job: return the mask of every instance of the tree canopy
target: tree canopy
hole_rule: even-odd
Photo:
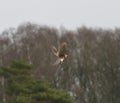
[[[32,74],[32,65],[29,63],[28,63],[21,61],[14,61],[11,66],[7,67],[1,67],[1,69],[3,72],[1,73],[3,77],[4,75],[5,81],[5,91],[4,91],[6,95],[7,100],[5,101],[8,103],[37,103],[42,102],[40,103],[47,101],[45,102],[52,103],[73,103],[72,97],[70,97],[68,93],[64,90],[60,89],[55,89],[52,85],[52,84],[47,82],[43,80],[38,80],[34,79],[33,75]]]

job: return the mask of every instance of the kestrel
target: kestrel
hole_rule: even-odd
[[[63,42],[60,46],[61,47],[57,50],[58,49],[54,46],[52,46],[52,51],[54,55],[58,57],[58,58],[54,64],[55,65],[62,64],[67,57],[68,56],[67,53],[67,43]]]

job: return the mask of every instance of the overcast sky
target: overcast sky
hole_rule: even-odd
[[[15,27],[15,28],[20,24],[24,22],[31,22],[36,23],[42,25],[46,25],[55,27],[60,28],[58,27],[63,26],[68,29],[75,29],[84,25],[90,27],[96,27],[109,28],[120,27],[120,0],[0,0],[0,32],[10,27]]]

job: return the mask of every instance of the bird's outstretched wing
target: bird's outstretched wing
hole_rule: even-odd
[[[51,49],[54,55],[58,56],[59,53],[57,49],[55,48],[57,47],[52,46]]]
[[[66,53],[67,55],[67,43],[63,42],[60,46],[59,51],[59,56],[61,57],[65,56]]]

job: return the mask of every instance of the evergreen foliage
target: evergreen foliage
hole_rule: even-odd
[[[14,61],[12,65],[9,67],[3,67],[0,69],[4,72],[0,73],[5,77],[5,81],[6,85],[5,86],[6,90],[7,98],[10,98],[6,101],[9,103],[37,103],[41,102],[54,103],[71,103],[73,102],[72,98],[68,95],[66,91],[62,90],[55,89],[51,84],[43,80],[35,80],[32,76],[32,65],[28,63],[21,61]]]

